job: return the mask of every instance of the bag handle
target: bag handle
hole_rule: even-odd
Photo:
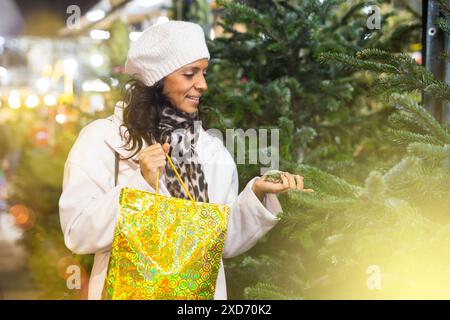
[[[190,199],[194,205],[195,207],[196,205],[195,200],[194,200],[189,192],[188,188],[187,188],[179,174],[172,161],[169,155],[165,152],[164,153],[165,155],[175,173],[179,181]],[[160,171],[161,170],[157,169],[156,184],[156,195],[158,195],[159,185],[159,179]]]

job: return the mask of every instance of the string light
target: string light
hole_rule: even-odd
[[[38,89],[39,92],[44,92],[48,91],[50,84],[49,79],[43,78],[41,78],[36,81],[36,85]]]
[[[105,16],[105,12],[102,10],[91,10],[93,11],[89,11],[86,15],[87,20],[93,22],[98,21],[104,18]]]
[[[91,30],[90,35],[91,38],[97,40],[105,40],[109,39],[110,35],[111,34],[107,31],[103,30],[93,29],[95,30]]]
[[[135,41],[139,39],[139,38],[142,34],[142,32],[130,32],[129,37],[130,40],[134,42]]]
[[[53,106],[56,105],[57,101],[56,97],[53,95],[46,95],[44,98],[44,103],[49,106]]]
[[[25,102],[25,105],[29,108],[35,108],[39,103],[39,98],[35,95],[30,95],[26,98]]]
[[[19,92],[14,90],[12,90],[8,98],[8,103],[11,109],[16,109],[20,108],[21,104]]]
[[[60,113],[55,116],[55,121],[60,124],[64,124],[65,123],[67,119],[65,114]]]
[[[96,67],[100,67],[104,63],[104,59],[102,55],[98,54],[93,54],[90,58],[90,62],[92,66]]]
[[[97,80],[88,80],[82,83],[82,90],[88,92],[106,92],[110,91],[110,87],[104,82],[99,79],[95,79]]]
[[[78,65],[77,61],[71,58],[66,58],[68,59],[64,59],[63,63],[63,67],[65,74],[71,77],[74,77],[75,74],[77,69]]]

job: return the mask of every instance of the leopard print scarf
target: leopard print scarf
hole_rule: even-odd
[[[194,122],[198,119],[198,112],[192,113],[187,113],[170,106],[165,106],[162,110],[158,126],[159,140],[161,144],[167,143],[171,146],[169,154],[179,174],[195,201],[204,202],[209,202],[208,191],[208,186],[204,174],[195,149],[195,143],[198,139],[199,130],[195,130]],[[165,169],[166,175],[166,187],[172,196],[180,198],[189,199],[189,198],[168,161],[167,160]]]

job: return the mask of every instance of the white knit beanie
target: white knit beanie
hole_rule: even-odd
[[[150,86],[179,68],[200,59],[207,58],[209,61],[210,55],[206,43],[203,30],[198,24],[182,21],[170,21],[154,25],[146,29],[138,39],[138,40],[131,44],[128,54],[124,72],[143,82],[145,85]]]

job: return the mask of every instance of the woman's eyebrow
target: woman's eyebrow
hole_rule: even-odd
[[[201,69],[202,68],[196,67],[190,67],[186,68],[186,70],[190,70],[197,71]],[[208,70],[208,67],[204,68],[205,69],[205,71]]]

